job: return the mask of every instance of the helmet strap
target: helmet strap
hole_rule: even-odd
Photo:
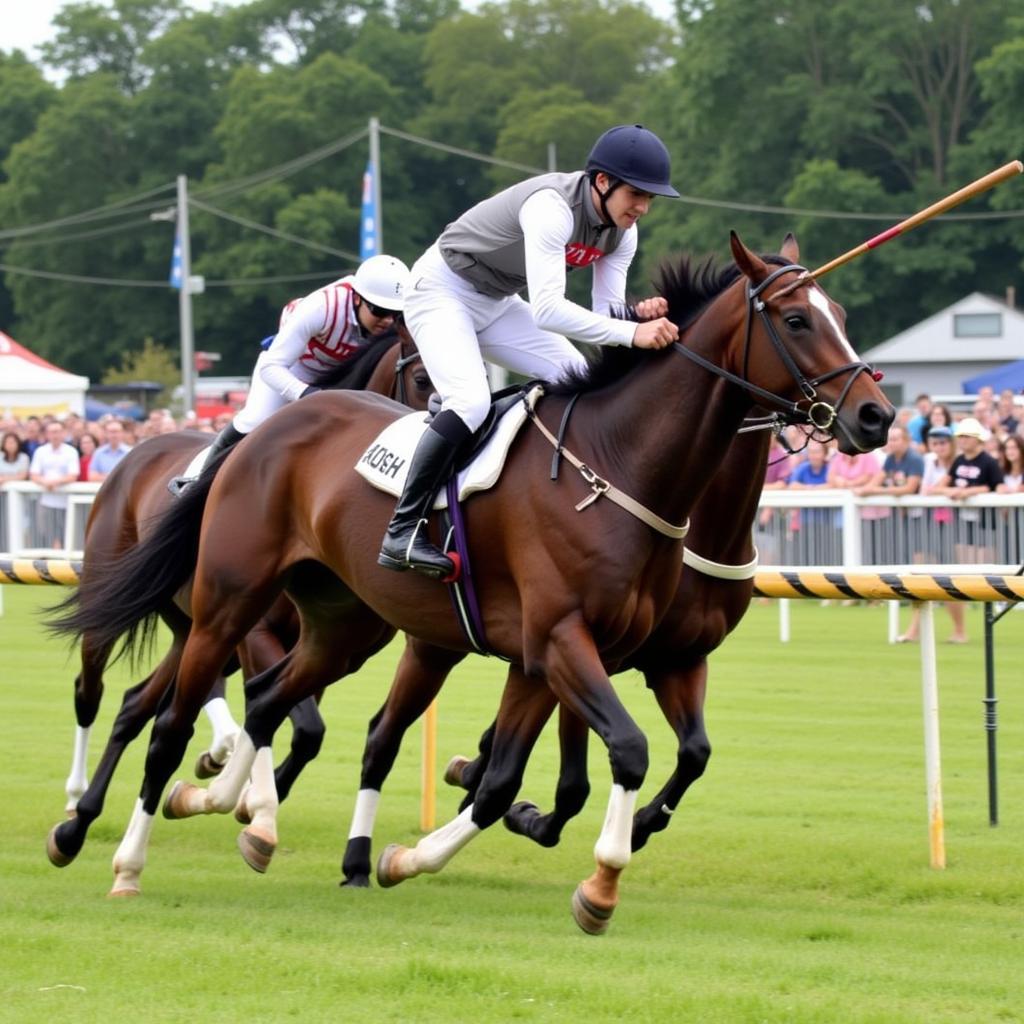
[[[616,179],[607,174],[607,172],[593,171],[590,180],[592,186],[599,196],[600,204],[600,211],[604,222],[602,229],[609,227],[614,226],[614,221],[609,212],[607,206],[607,200],[615,191],[625,183],[620,179]],[[601,192],[597,184],[597,177],[598,173],[605,173],[612,183],[605,192]]]

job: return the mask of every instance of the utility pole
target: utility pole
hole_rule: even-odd
[[[187,175],[177,175],[177,230],[181,261],[181,285],[179,289],[181,372],[184,409],[185,414],[195,409],[194,336],[192,312],[192,289]]]
[[[373,205],[375,220],[376,251],[379,255],[384,252],[383,237],[383,213],[381,197],[381,189],[382,169],[380,163],[380,123],[378,117],[374,116],[369,119],[368,133],[369,137],[369,156],[372,172]]]
[[[553,172],[557,171],[556,143],[550,141],[547,146],[548,164],[548,171]]]

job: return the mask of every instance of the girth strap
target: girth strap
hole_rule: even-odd
[[[592,493],[575,506],[576,511],[581,511],[604,496],[661,534],[676,540],[685,539],[689,529],[689,519],[681,527],[671,524],[598,475],[559,442],[540,420],[534,408],[535,397],[531,402],[530,396],[523,396],[529,417],[543,435],[552,445],[580,474],[590,487]]]
[[[704,575],[719,579],[739,581],[753,579],[756,574],[758,566],[758,554],[755,548],[754,559],[744,565],[731,565],[715,562],[698,555],[689,548],[684,548],[683,555],[683,563]]]

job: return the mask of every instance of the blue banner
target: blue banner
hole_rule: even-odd
[[[368,162],[363,178],[360,237],[360,259],[364,260],[378,254],[377,237],[377,212],[374,200],[374,180],[375,170],[372,162]]]
[[[169,283],[174,288],[180,289],[182,286],[182,254],[179,234],[176,231],[169,276]]]

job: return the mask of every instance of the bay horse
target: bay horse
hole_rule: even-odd
[[[91,783],[87,777],[88,742],[104,693],[103,676],[114,646],[94,631],[83,632],[80,646],[81,670],[74,681],[76,728],[72,764],[66,784],[66,813],[74,819],[54,827],[47,842],[48,857],[55,866],[67,866],[81,850],[90,824],[101,814],[109,784],[123,751],[155,713],[175,675],[190,625],[186,607],[170,599],[159,612],[172,634],[172,644],[151,673],[127,691]],[[111,563],[136,544],[175,500],[167,491],[167,480],[181,472],[204,445],[209,445],[212,435],[185,431],[156,436],[133,448],[115,468],[98,491],[87,522],[82,575],[87,588],[98,568]],[[363,390],[391,397],[414,409],[425,410],[433,388],[411,337],[402,325],[374,339],[343,365],[341,374],[328,387]],[[283,595],[249,632],[226,667],[225,675],[241,666],[247,680],[281,659],[298,638],[298,618],[291,603]],[[279,794],[283,800],[303,768],[319,751],[325,728],[313,697],[299,703],[290,714],[294,729],[290,754],[274,774]],[[207,778],[217,774],[230,753],[239,729],[224,699],[224,679],[219,678],[205,707],[215,730],[212,744],[197,761],[196,774]]]
[[[492,650],[512,663],[486,768],[470,806],[410,850],[396,850],[378,875],[390,883],[441,869],[470,839],[505,815],[515,797],[537,733],[535,709],[558,699],[596,731],[608,748],[613,778],[607,816],[595,847],[596,871],[577,887],[575,903],[592,915],[610,915],[618,900],[619,877],[629,861],[633,811],[647,768],[647,740],[618,699],[605,669],[639,647],[661,619],[677,590],[687,516],[754,402],[832,433],[846,452],[869,450],[882,444],[895,412],[843,334],[841,310],[799,264],[795,240],[788,235],[779,257],[764,261],[731,235],[734,266],[696,278],[684,270],[665,293],[670,317],[680,325],[680,342],[660,352],[608,347],[586,374],[553,387],[534,416],[556,423],[574,395],[579,394],[562,453],[585,459],[584,470],[549,481],[550,442],[530,425],[516,438],[502,478],[465,510],[484,626]],[[357,668],[401,628],[440,648],[469,649],[442,585],[412,572],[396,577],[375,562],[394,499],[367,486],[353,468],[364,451],[401,410],[361,392],[325,392],[289,407],[232,452],[205,495],[204,509],[182,502],[168,512],[150,536],[75,595],[75,607],[52,625],[65,634],[100,629],[106,639],[128,637],[182,585],[194,565],[191,626],[171,696],[154,723],[140,796],[114,862],[114,893],[138,893],[149,834],[169,778],[180,762],[203,701],[231,652],[282,591],[300,611],[300,640],[284,659],[254,679],[244,727],[226,768],[207,790],[180,786],[164,808],[169,817],[232,809],[251,775],[249,841],[273,849],[277,833],[258,829],[259,812],[276,808],[270,744],[276,730],[295,703]]]
[[[634,852],[644,846],[651,834],[665,828],[688,787],[703,774],[711,752],[704,723],[703,708],[707,682],[707,658],[736,627],[750,605],[757,562],[751,534],[762,488],[770,441],[769,429],[759,429],[738,435],[692,511],[683,557],[684,565],[674,598],[660,623],[638,649],[617,664],[605,666],[610,675],[632,668],[640,670],[678,740],[676,766],[670,778],[633,818],[631,846]],[[343,885],[362,887],[369,885],[372,830],[381,791],[407,731],[438,694],[451,669],[466,656],[463,652],[438,649],[410,636],[386,701],[371,721],[364,750],[359,793],[342,865]],[[545,815],[530,801],[516,802],[504,816],[506,827],[548,848],[557,844],[565,824],[583,808],[590,790],[587,765],[588,727],[563,704],[559,709],[560,771],[553,810]],[[453,757],[445,773],[445,781],[469,791],[463,806],[471,803],[489,760],[495,729],[494,723],[483,733],[477,758]],[[537,709],[546,719],[557,704],[552,694],[548,709]],[[602,930],[606,921],[588,921],[588,930]]]

